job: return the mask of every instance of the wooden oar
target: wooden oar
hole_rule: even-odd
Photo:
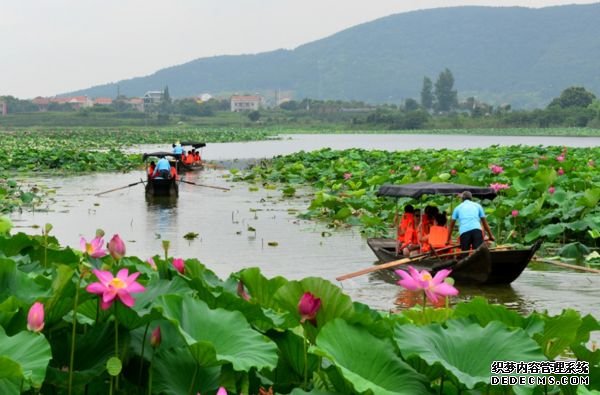
[[[561,267],[577,270],[583,271],[587,272],[600,274],[600,270],[596,269],[589,268],[581,266],[575,265],[559,262],[557,262],[545,259],[534,257],[532,260],[534,261],[546,263],[554,265]]]
[[[195,183],[193,182],[183,180],[179,180],[179,181],[184,183],[202,187],[212,188],[221,190],[228,191],[231,189],[229,188],[221,187]]]
[[[143,180],[137,182],[129,184],[125,186],[112,189],[98,193],[95,194],[95,196],[100,196],[100,195],[115,191],[123,189],[143,183]]]
[[[336,281],[342,281],[347,279],[356,277],[364,274],[389,268],[401,265],[412,262],[416,262],[426,258],[430,256],[430,252],[429,252],[410,258],[405,258],[383,264],[369,267],[358,271],[346,274],[336,277]],[[453,245],[442,248],[436,250],[436,252],[442,251],[454,248],[459,245]],[[444,256],[443,254],[438,257]]]

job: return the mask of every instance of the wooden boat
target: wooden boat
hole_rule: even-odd
[[[177,172],[185,172],[199,170],[203,169],[204,166],[201,158],[200,161],[191,163],[184,163],[181,159],[181,154],[171,154],[178,159],[177,166]],[[201,148],[206,146],[206,143],[194,142],[189,142],[185,141],[180,143],[181,147],[189,146],[195,149]]]
[[[453,269],[451,276],[459,283],[474,284],[509,284],[517,278],[529,263],[541,244],[541,240],[530,247],[523,249],[490,249],[484,244],[471,253],[467,252],[459,252],[452,254],[442,252],[436,256],[427,257],[411,265],[419,270],[426,269],[434,273],[445,268]],[[471,192],[472,196],[484,199],[495,199],[496,193],[492,188],[446,183],[436,183],[423,182],[411,184],[395,185],[388,184],[381,186],[378,192],[379,196],[419,198],[424,195],[457,195],[465,191]],[[393,238],[369,238],[367,243],[377,257],[380,263],[386,263],[403,258],[395,254],[396,242]],[[404,269],[407,267],[400,265],[397,269]]]
[[[431,256],[415,262],[412,266],[419,270],[425,269],[434,273],[442,269],[452,269],[451,277],[458,283],[467,284],[483,284],[487,285],[498,284],[509,284],[519,277],[541,245],[541,239],[527,249],[489,249],[485,243],[476,250],[469,254],[468,252],[448,253],[443,251],[439,253],[439,257]],[[404,258],[395,254],[396,241],[391,238],[368,238],[367,243],[381,264]],[[407,265],[400,265],[391,270],[407,269]]]
[[[147,176],[147,180],[145,188],[145,192],[147,197],[161,196],[178,197],[178,172],[174,172],[174,176],[168,178],[160,177],[153,177]],[[177,160],[177,155],[166,152],[154,152],[152,153],[147,153],[143,154],[143,160],[146,161],[150,158],[157,158],[164,157],[169,160],[171,167],[177,168],[178,158]]]

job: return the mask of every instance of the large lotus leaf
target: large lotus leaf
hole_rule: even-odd
[[[426,361],[429,365],[440,364],[460,382],[468,388],[473,388],[480,383],[489,383],[490,377],[490,368],[493,361],[540,361],[546,359],[535,342],[521,329],[511,330],[499,322],[493,321],[483,328],[477,323],[462,319],[448,321],[446,330],[440,324],[433,324],[426,327],[419,327],[412,325],[396,326],[395,339],[404,358],[418,357]]]
[[[37,299],[48,294],[48,290],[44,287],[36,282],[33,278],[22,272],[17,269],[15,261],[7,258],[0,258],[0,301],[12,295],[21,301],[27,304],[31,304]]]
[[[3,328],[0,327],[0,355],[9,358],[20,365],[25,380],[23,388],[27,389],[31,386],[39,389],[44,381],[48,364],[52,357],[50,345],[44,336],[36,333],[23,331],[11,337],[7,336]]]
[[[271,339],[277,344],[280,355],[277,366],[271,373],[264,373],[264,375],[277,384],[279,392],[287,392],[303,381],[304,373],[304,337],[296,335],[290,331],[286,331],[281,333],[277,332],[270,334]],[[308,354],[308,377],[312,377],[314,371],[316,371],[320,360],[314,354]]]
[[[575,242],[564,245],[557,253],[562,257],[575,259],[579,263],[583,261],[586,255],[590,253],[589,248],[583,244],[579,242]]]
[[[267,368],[273,368],[277,362],[276,346],[272,341],[252,329],[242,314],[238,312],[221,309],[210,309],[205,302],[188,297],[184,298],[176,295],[166,295],[159,298],[156,305],[161,307],[164,317],[178,325],[181,333],[190,347],[194,346],[194,353],[214,354],[218,363],[231,362],[236,371],[248,371],[254,367],[258,369]]]
[[[556,171],[550,167],[543,167],[541,166],[535,175],[534,179],[539,182],[536,186],[541,190],[545,191],[549,186],[553,185],[558,176]]]
[[[328,322],[336,318],[341,318],[348,319],[353,315],[354,311],[353,305],[350,297],[344,294],[341,289],[328,281],[321,278],[314,277],[310,277],[299,281],[291,281],[279,288],[275,296],[275,300],[279,305],[283,309],[290,312],[299,319],[298,304],[302,296],[306,292],[310,292],[316,297],[321,299],[321,305],[316,317],[317,323],[317,327],[320,328]]]
[[[565,225],[561,223],[557,224],[553,224],[547,225],[540,231],[540,236],[546,236],[551,239],[555,238],[556,236],[560,235],[564,232],[565,228]]]
[[[0,326],[4,327],[8,327],[9,324],[13,317],[18,313],[19,309],[19,304],[16,298],[11,296],[0,303]]]
[[[376,394],[415,394],[426,393],[425,377],[415,371],[398,356],[394,352],[393,347],[388,341],[374,337],[365,329],[357,326],[353,326],[341,319],[336,319],[323,326],[317,338],[313,352],[330,360],[340,371],[344,378],[352,384],[356,391],[361,393],[369,390]]]
[[[49,325],[62,319],[73,307],[73,300],[75,292],[75,287],[72,280],[75,269],[67,265],[56,265],[56,271],[51,285],[52,295],[44,304],[45,312],[46,325]]]
[[[262,308],[260,304],[246,301],[236,293],[222,292],[215,300],[214,307],[217,307],[232,311],[238,311],[242,313],[251,325],[263,332],[276,328],[286,328],[284,316],[281,314],[269,309]]]
[[[152,389],[154,393],[178,395],[192,393],[200,393],[204,394],[219,387],[220,367],[209,367],[211,368],[200,367],[190,352],[186,347],[182,347],[158,352],[155,355],[152,367],[153,371],[153,378]]]
[[[0,393],[4,395],[17,395],[21,393],[20,388],[21,381],[23,380],[24,375],[21,366],[16,362],[4,356],[0,356]]]
[[[577,202],[578,205],[581,205],[586,207],[593,208],[597,206],[597,205],[600,200],[600,188],[594,188],[592,189],[586,189],[583,194],[583,195]]]
[[[299,388],[295,388],[290,394],[291,395],[338,395],[341,393],[326,391],[328,390],[313,389],[309,392],[303,390]]]
[[[583,322],[579,313],[571,309],[567,309],[561,313],[561,315],[545,319],[545,324],[543,332],[534,335],[534,339],[538,342],[544,352],[549,359],[553,359],[559,355],[577,339],[578,331]]]
[[[524,328],[525,324],[525,318],[513,310],[508,309],[502,305],[490,305],[486,299],[478,296],[467,302],[458,303],[455,307],[454,318],[466,317],[478,322],[483,327],[494,321],[498,321],[510,328]]]
[[[275,277],[271,279],[268,279],[262,275],[259,268],[254,267],[242,270],[239,274],[241,280],[248,290],[251,300],[256,301],[262,306],[266,308],[275,308],[276,304],[273,302],[273,298],[279,288],[288,282],[288,280],[282,277]]]

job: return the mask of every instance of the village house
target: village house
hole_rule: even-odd
[[[105,105],[103,106],[111,105],[113,101],[111,98],[102,97],[98,97],[93,100],[93,105],[98,105],[100,106]]]
[[[127,103],[132,106],[133,109],[140,112],[144,112],[144,99],[140,98],[133,98],[126,100],[126,104]]]
[[[143,98],[144,104],[149,105],[154,104],[158,104],[162,101],[163,95],[163,91],[148,91],[144,94]]]
[[[7,104],[5,101],[0,101],[0,115],[4,116],[7,115],[8,111]]]
[[[262,105],[262,97],[255,95],[235,95],[231,97],[231,112],[251,111],[255,111],[259,110]]]

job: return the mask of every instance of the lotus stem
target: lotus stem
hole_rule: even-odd
[[[80,273],[74,299],[73,314],[73,318],[71,338],[71,344],[69,366],[68,393],[70,395],[72,394],[73,370],[74,366],[75,340],[77,319],[77,312],[79,293],[80,284],[81,284],[82,275]]]
[[[138,384],[141,385],[142,371],[144,360],[144,354],[146,341],[147,333],[149,328],[150,322],[148,322],[145,329],[143,337],[142,344],[140,362],[140,366],[138,374]]]
[[[114,324],[115,322],[115,356],[118,360],[119,358],[118,337],[118,326],[117,309],[118,303],[115,303],[114,315],[115,317]],[[118,391],[119,387],[119,378],[120,372],[119,375],[115,375],[115,387]]]
[[[306,333],[303,339],[304,362],[304,379],[303,386],[304,390],[307,390],[308,382],[308,363],[307,348],[307,344]]]
[[[148,395],[151,395],[152,393],[152,386],[153,372],[153,368],[154,350],[151,357],[151,359],[149,368],[148,379]]]
[[[195,382],[198,371],[198,367],[200,366],[196,362],[194,372],[188,393],[191,395],[193,394],[193,390],[195,385]]]

